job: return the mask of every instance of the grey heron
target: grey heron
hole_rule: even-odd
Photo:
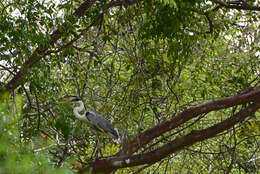
[[[73,104],[79,104],[79,106],[74,107],[73,111],[76,118],[81,121],[88,123],[92,125],[98,130],[106,133],[112,137],[112,138],[117,139],[119,138],[119,136],[117,132],[110,122],[102,116],[94,111],[88,110],[83,114],[80,114],[80,112],[84,110],[84,104],[82,100],[78,98],[75,98],[71,100],[66,102],[59,102],[62,104],[70,103]]]

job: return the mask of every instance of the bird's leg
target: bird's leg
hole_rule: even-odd
[[[102,150],[101,151],[102,147],[101,141],[102,142],[101,140],[100,142],[100,137],[99,136],[97,137],[98,141],[98,154],[99,152],[101,159],[103,157]],[[103,145],[103,147],[104,147],[104,146]]]
[[[99,144],[99,139],[97,133],[96,135],[96,150],[95,154],[96,156],[96,160],[98,160],[99,159],[98,154],[100,149]]]
[[[97,145],[96,155],[96,159],[99,159],[99,155],[98,157],[99,153],[101,158],[103,156],[101,150],[100,141],[100,139],[97,132],[96,136],[97,140],[96,146]]]
[[[106,145],[105,141],[106,143],[106,139],[107,138],[103,137],[103,142],[102,140],[103,144],[102,143],[103,147],[104,149]]]

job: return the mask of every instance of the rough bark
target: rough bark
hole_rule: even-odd
[[[28,73],[35,64],[45,57],[47,52],[49,48],[55,44],[59,39],[61,36],[62,32],[66,32],[67,30],[66,24],[64,22],[63,27],[62,26],[63,31],[61,31],[57,29],[51,34],[49,42],[43,45],[40,45],[27,60],[23,65],[19,72],[16,74],[14,76],[5,86],[4,88],[0,89],[0,96],[6,91],[10,92],[17,88],[18,86],[22,84],[26,77]],[[78,8],[73,14],[76,18],[74,19],[84,16],[84,15],[93,5],[97,0],[85,0]],[[112,7],[120,6],[125,5],[131,5],[144,0],[119,0],[117,1],[111,1],[105,9],[106,10]],[[76,21],[77,20],[72,20],[71,22],[73,25]]]
[[[253,6],[249,5],[246,1],[241,1],[243,0],[239,1],[238,0],[230,1],[226,2],[218,0],[211,0],[222,7],[229,9],[243,10],[254,11],[260,11],[260,7],[258,6]]]
[[[201,114],[210,112],[211,111],[223,109],[238,105],[244,104],[258,100],[259,100],[260,96],[260,89],[259,89],[246,93],[238,94],[233,96],[217,100],[215,100],[193,107],[188,109],[173,117],[172,119],[165,121],[158,125],[140,134],[124,147],[116,156],[130,155],[132,154],[155,138],[175,128],[191,119],[192,119]]]
[[[224,131],[229,129],[236,124],[242,121],[249,116],[255,113],[260,107],[260,98],[258,93],[257,98],[254,103],[243,109],[239,112],[233,116],[215,125],[205,129],[199,130],[193,130],[188,134],[182,137],[177,138],[169,143],[162,146],[157,149],[143,154],[139,154],[130,156],[122,156],[109,158],[102,160],[96,161],[91,164],[87,167],[82,169],[79,173],[83,173],[87,171],[91,171],[93,173],[98,173],[100,172],[105,173],[109,173],[114,170],[121,168],[136,166],[146,164],[152,164],[156,162],[161,160],[169,155],[178,151],[184,148],[192,145],[198,142],[211,138]],[[206,104],[200,105],[206,107],[209,103],[204,103]],[[256,98],[253,95],[252,98]],[[222,101],[224,100],[219,100]]]
[[[35,64],[41,60],[45,56],[45,52],[47,51],[49,47],[55,44],[61,36],[61,33],[63,33],[59,30],[57,29],[51,34],[49,43],[43,44],[45,45],[40,45],[34,52],[27,60],[23,65],[19,72],[7,83],[4,89],[0,89],[0,95],[5,91],[11,91],[15,89],[20,85],[21,85],[28,73]],[[73,14],[75,17],[79,18],[84,15],[89,8],[94,4],[96,0],[87,0],[83,2],[79,7]],[[63,31],[66,31],[67,29],[65,23],[63,26]],[[72,24],[76,22],[76,20],[72,21],[70,21]]]

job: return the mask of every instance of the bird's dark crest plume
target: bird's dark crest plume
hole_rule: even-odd
[[[74,102],[81,101],[83,99],[77,98],[72,98],[74,99],[70,100],[70,102]]]

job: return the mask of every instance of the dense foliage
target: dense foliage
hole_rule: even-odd
[[[135,0],[115,1],[95,0],[85,1],[81,0],[67,1],[4,0],[0,2],[0,158],[0,173],[70,173],[77,172],[77,169],[92,166],[97,172],[104,159],[110,160],[113,167],[99,171],[106,172],[121,168],[116,172],[121,173],[133,172],[158,173],[245,173],[249,172],[256,173],[260,165],[259,160],[259,107],[260,59],[259,0],[246,1],[190,0]],[[104,134],[98,133],[90,126],[75,120],[71,105],[59,105],[58,102],[72,96],[77,96],[83,99],[86,107],[96,111],[111,121],[118,130],[121,138],[121,143],[117,144]],[[157,151],[188,135],[196,134],[197,130],[211,131],[210,127],[220,131],[213,134],[205,134],[204,139],[183,145],[164,154]],[[185,112],[189,113],[189,109],[206,103],[204,110],[196,111],[197,115],[184,121],[176,122],[177,126],[163,132],[163,123],[179,117],[181,113],[186,120]],[[117,166],[113,162],[127,156],[134,159],[135,155],[154,157],[154,161],[132,164],[131,162]],[[231,118],[240,118],[241,113],[247,113],[247,116],[230,126],[229,121],[222,130],[215,126]],[[221,105],[206,107],[207,102],[219,99],[233,99],[232,96],[241,98],[234,98],[231,103],[225,102]],[[101,153],[96,149],[101,146]],[[159,129],[151,129],[157,125]]]

